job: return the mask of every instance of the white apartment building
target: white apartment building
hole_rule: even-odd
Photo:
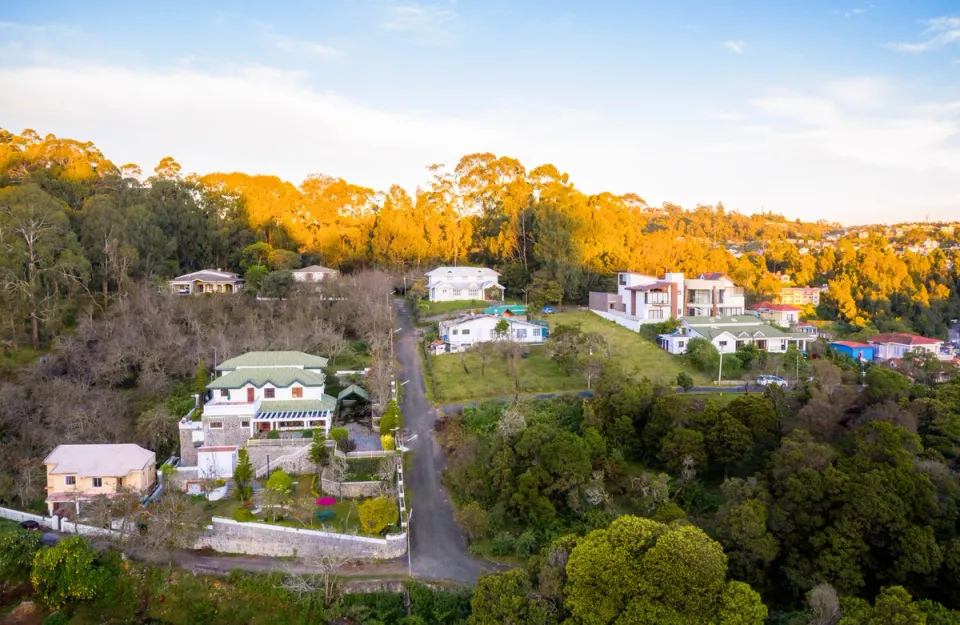
[[[619,272],[618,277],[618,290],[616,294],[606,293],[590,293],[590,309],[622,315],[642,323],[653,323],[679,317],[696,316],[701,317],[743,315],[745,308],[744,290],[723,273],[704,273],[694,278],[687,278],[681,273],[668,273],[662,278],[629,272]]]

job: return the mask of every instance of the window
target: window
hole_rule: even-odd
[[[224,397],[229,398],[229,391],[225,389],[221,389],[219,395],[220,393],[220,397]]]
[[[102,486],[102,478],[98,477],[94,477],[93,479],[92,477],[92,484],[94,488],[101,488]]]
[[[619,285],[626,285],[626,278],[625,274],[618,274],[618,281]]]
[[[66,476],[65,479],[65,484],[68,486],[72,486],[76,484],[76,477],[74,476]]]
[[[454,288],[453,291],[453,296],[457,297],[460,296],[461,296],[462,290],[458,288]]]
[[[292,388],[292,397],[295,398],[302,398],[303,396],[303,388],[301,387],[296,386]]]
[[[458,335],[459,334],[459,330],[455,328],[455,329],[452,330],[452,334],[454,335]]]
[[[527,336],[527,329],[516,329],[516,338],[521,339],[525,339]]]
[[[478,298],[479,294],[479,291],[473,289],[469,291],[469,296],[474,299]]]
[[[725,348],[727,345],[727,341],[719,341],[719,347],[721,348]]]
[[[209,428],[212,429],[222,429],[223,425],[222,421],[211,421],[209,424]]]
[[[536,328],[532,330],[532,336],[535,337],[540,337],[541,335],[541,330],[538,328]]]
[[[268,399],[272,399],[275,398],[275,389],[273,388],[265,388],[264,391],[264,397]]]
[[[241,421],[241,427],[245,428],[249,428],[250,422],[247,420],[243,420],[245,421]]]
[[[684,349],[685,347],[685,342],[683,341],[678,341],[677,344],[678,349]]]
[[[664,311],[661,309],[653,309],[648,311],[647,312],[647,318],[651,320],[664,320]]]
[[[468,329],[463,329],[461,334],[464,335],[468,335],[470,334],[470,330]]]

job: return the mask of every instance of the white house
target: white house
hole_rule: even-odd
[[[761,320],[768,321],[779,326],[788,328],[793,325],[798,323],[802,309],[796,306],[788,304],[779,304],[768,302],[760,302],[750,307],[749,310],[757,315]]]
[[[450,346],[450,351],[459,351],[477,343],[502,340],[535,344],[544,342],[549,333],[547,325],[534,322],[484,314],[464,317],[439,323],[439,331],[441,338],[445,344]],[[496,332],[496,325],[505,320],[509,327],[505,334],[501,335]]]
[[[243,280],[238,274],[224,271],[207,269],[186,274],[175,278],[168,282],[171,292],[183,294],[214,293],[235,293],[243,288]]]
[[[340,273],[336,270],[316,265],[312,265],[292,272],[295,280],[299,282],[320,282],[326,279],[336,278]]]
[[[212,447],[243,446],[250,438],[273,431],[312,429],[321,428],[328,435],[337,399],[325,394],[325,376],[322,370],[328,359],[296,351],[249,352],[226,361],[215,367],[219,375],[207,385],[200,425],[187,419],[180,423],[181,453],[184,467],[197,465],[198,444]]]
[[[889,333],[873,336],[867,342],[875,346],[874,359],[879,360],[900,359],[909,351],[926,351],[943,359],[948,359],[953,356],[946,354],[941,354],[942,340],[929,338],[916,335],[901,333]]]
[[[812,335],[800,333],[791,333],[751,316],[730,316],[726,317],[688,317],[681,319],[679,327],[672,333],[660,335],[657,344],[663,349],[673,354],[684,354],[692,338],[703,338],[709,340],[721,353],[734,353],[737,349],[752,343],[756,345],[758,349],[772,353],[784,353],[791,345],[805,351],[808,344],[816,339]]]
[[[745,307],[744,290],[722,273],[704,273],[695,278],[687,278],[681,273],[668,273],[662,278],[629,272],[619,272],[618,277],[618,290],[616,294],[606,293],[590,293],[590,309],[620,315],[641,323],[653,323],[686,316],[720,316],[743,315]]]
[[[231,478],[237,465],[239,446],[232,445],[230,446],[203,446],[197,449],[198,463],[198,477],[210,479],[224,479]]]
[[[449,301],[478,299],[487,299],[487,290],[492,289],[496,292],[496,296],[490,299],[503,299],[503,288],[498,281],[499,274],[492,269],[477,267],[458,267],[439,267],[426,273],[428,280],[428,300],[433,301]]]

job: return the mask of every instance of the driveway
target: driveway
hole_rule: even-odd
[[[441,483],[441,473],[444,466],[443,455],[434,437],[434,429],[437,413],[427,400],[414,326],[409,313],[401,300],[395,300],[399,331],[397,335],[397,358],[402,368],[400,379],[404,384],[401,408],[405,423],[404,443],[413,453],[412,467],[404,474],[410,492],[412,569],[415,577],[474,583],[483,570],[494,571],[499,567],[475,559],[468,553],[465,536],[453,517],[453,507],[448,493]]]

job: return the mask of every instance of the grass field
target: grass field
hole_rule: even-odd
[[[671,386],[675,385],[677,374],[685,369],[698,385],[711,383],[705,376],[685,366],[682,360],[665,352],[638,334],[585,310],[552,314],[546,317],[552,329],[561,324],[579,324],[584,332],[598,332],[606,336],[611,352],[611,360],[617,361],[624,370],[638,379],[646,377],[655,383]],[[486,363],[485,373],[481,375],[481,362],[476,354],[468,351],[465,355],[466,372],[458,354],[429,355],[436,391],[433,400],[439,403],[455,403],[485,399],[511,397],[514,392],[513,383],[504,361],[494,357]],[[522,361],[521,395],[586,390],[586,380],[578,373],[566,374],[550,359],[543,346],[531,346],[528,357]]]
[[[466,352],[464,361],[468,371],[465,371],[459,354],[451,353],[430,357],[436,389],[435,400],[440,403],[453,403],[483,399],[509,397],[514,394],[514,381],[507,369],[506,362],[499,358],[489,358],[481,375],[481,360],[475,353]],[[547,393],[586,389],[586,381],[578,373],[566,374],[550,359],[544,346],[530,346],[528,357],[521,361],[521,394]]]
[[[626,373],[633,373],[637,378],[648,377],[652,382],[670,386],[675,385],[677,374],[681,371],[686,371],[694,380],[696,385],[706,385],[711,383],[706,376],[685,365],[681,358],[671,355],[659,348],[653,343],[643,338],[639,334],[588,311],[574,311],[552,314],[545,317],[552,329],[561,324],[579,324],[584,332],[599,332],[605,336],[610,347],[612,360],[617,361]]]
[[[472,309],[485,309],[489,304],[483,300],[456,300],[454,301],[438,301],[440,302],[424,301],[420,301],[420,315],[426,316],[456,311]]]

